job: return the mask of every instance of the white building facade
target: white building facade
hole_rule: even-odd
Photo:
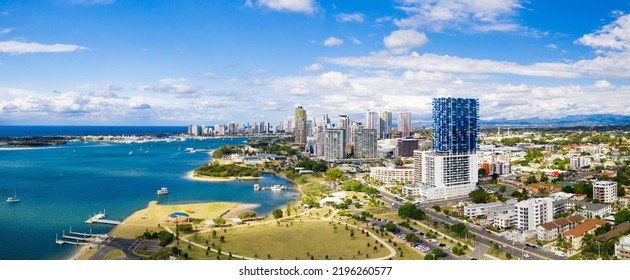
[[[603,203],[613,203],[618,200],[617,193],[617,183],[613,181],[598,181],[593,184],[593,199],[597,199]]]
[[[536,198],[519,202],[515,204],[517,217],[516,222],[516,228],[520,230],[527,231],[537,230],[536,229],[538,225],[549,222],[553,220],[553,200],[550,198]]]

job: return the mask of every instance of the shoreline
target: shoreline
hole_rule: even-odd
[[[156,208],[167,207],[175,209],[185,208],[188,209],[197,209],[209,207],[229,207],[231,203],[233,205],[224,216],[226,218],[231,218],[238,217],[238,214],[248,211],[252,211],[262,205],[261,203],[228,202],[215,202],[193,203],[176,204],[172,205],[168,204],[163,205],[158,203],[158,201],[150,201],[146,207],[138,210],[123,220],[121,224],[117,225],[110,230],[107,234],[111,236],[112,232],[124,230],[123,228],[137,228],[139,236],[147,228],[152,226],[141,217],[148,215],[149,212],[159,210]],[[98,245],[85,245],[83,246],[77,246],[65,260],[79,260],[80,257],[92,248]],[[143,221],[143,223],[138,223],[138,221]],[[261,215],[264,213],[256,213]]]
[[[197,181],[214,182],[227,182],[239,180],[258,180],[263,178],[262,176],[258,177],[245,176],[243,177],[229,177],[225,178],[221,177],[214,177],[198,175],[194,175],[194,170],[186,173],[184,177],[185,179]]]

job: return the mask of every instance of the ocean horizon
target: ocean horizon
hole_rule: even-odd
[[[114,226],[96,224],[88,225],[83,222],[94,213],[105,210],[108,219],[121,220],[135,212],[146,207],[150,201],[157,201],[161,204],[175,204],[225,201],[260,204],[254,211],[260,214],[265,214],[284,206],[288,200],[293,200],[298,196],[298,192],[290,181],[271,174],[265,174],[258,180],[219,182],[205,182],[186,179],[185,174],[211,159],[208,152],[186,153],[185,148],[202,149],[215,149],[226,144],[244,144],[248,138],[217,138],[168,142],[153,142],[128,144],[104,142],[70,142],[64,145],[50,147],[0,150],[0,196],[11,197],[15,190],[22,203],[0,203],[0,221],[4,225],[0,231],[0,259],[6,260],[19,259],[33,260],[48,259],[66,259],[75,249],[70,245],[59,246],[55,244],[55,234],[60,235],[71,226],[74,231],[101,233],[109,232]],[[283,184],[290,186],[289,190],[281,192],[253,192],[253,183],[264,185]],[[170,192],[168,196],[156,196],[156,190],[163,186],[168,187]],[[102,134],[114,131],[107,128]],[[76,134],[87,130],[76,129]]]
[[[22,137],[45,136],[76,136],[99,135],[135,135],[148,134],[178,134],[187,132],[187,126],[100,126],[74,125],[0,125],[0,137]]]

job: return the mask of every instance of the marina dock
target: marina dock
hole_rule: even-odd
[[[104,218],[106,217],[105,213],[105,209],[103,212],[99,212],[98,214],[95,214],[87,220],[84,222],[87,224],[98,223],[116,225],[123,223],[120,221],[105,219]]]

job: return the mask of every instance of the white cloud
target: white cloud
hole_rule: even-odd
[[[214,72],[207,72],[203,74],[204,77],[211,78],[215,77],[217,74]]]
[[[604,79],[605,80],[599,80],[593,85],[597,88],[602,89],[611,87],[613,85],[610,82]]]
[[[313,64],[306,66],[302,69],[305,71],[317,71],[322,69],[325,67],[322,64],[318,63],[313,63]]]
[[[584,35],[575,42],[597,49],[627,50],[630,48],[630,15],[624,15],[619,17],[612,23],[605,26],[593,33]]]
[[[408,30],[400,30],[394,31],[389,35],[385,37],[383,41],[386,48],[392,52],[392,53],[399,54],[408,52],[410,49],[422,46],[429,40],[424,33],[421,33],[415,30]]]
[[[130,103],[130,108],[136,110],[147,110],[152,108],[151,105],[150,105],[146,103],[136,104],[138,103],[132,103],[131,105]]]
[[[520,28],[519,25],[514,23],[512,18],[522,6],[519,0],[404,0],[402,5],[399,8],[408,14],[408,18],[395,19],[394,23],[401,28],[407,29],[412,28],[429,28],[435,31],[442,31],[446,29],[469,30],[481,32],[498,31],[512,31]]]
[[[349,38],[353,44],[357,45],[361,45],[363,43],[360,40],[355,37],[350,36]]]
[[[312,14],[317,10],[317,6],[313,0],[256,0],[256,5],[259,7],[264,7],[274,11],[291,12],[301,13]],[[254,7],[254,3],[250,0],[246,0],[246,6]]]
[[[46,45],[38,43],[31,42],[31,43],[15,41],[0,41],[0,52],[8,53],[14,55],[18,54],[33,53],[63,52],[72,52],[84,50],[87,50],[88,48],[81,46],[76,45],[58,44]]]
[[[479,98],[481,103],[481,116],[485,119],[499,118],[518,119],[524,118],[522,112],[528,112],[528,115],[543,118],[554,118],[570,115],[603,113],[622,114],[630,114],[630,105],[625,97],[630,90],[630,86],[612,86],[600,87],[605,82],[600,82],[593,85],[566,85],[545,87],[536,85],[487,82],[467,82],[454,75],[436,72],[408,71],[398,74],[394,71],[385,71],[371,72],[360,75],[355,72],[347,73],[336,71],[330,71],[317,75],[293,76],[273,79],[270,84],[274,91],[287,94],[289,98],[298,98],[302,104],[313,104],[309,108],[314,114],[327,113],[361,114],[367,109],[399,111],[408,109],[415,115],[431,116],[431,98],[441,95],[450,95],[456,97],[470,97]]]
[[[363,22],[365,18],[364,14],[360,13],[354,13],[350,14],[342,13],[343,14],[339,14],[335,15],[336,21],[341,22],[352,22],[361,23]]]
[[[335,46],[339,46],[343,44],[343,40],[340,39],[335,37],[329,37],[322,43],[326,46],[330,47]]]
[[[549,44],[548,43],[547,48],[552,49],[557,49],[557,45],[555,44]]]
[[[156,85],[150,86],[144,86],[140,89],[161,93],[166,93],[173,94],[180,98],[195,98],[201,95],[201,91],[204,87],[194,85],[190,85],[188,81],[184,78],[169,78],[165,79],[161,79]]]
[[[0,29],[0,35],[5,34],[11,33],[10,32],[14,29],[12,28],[3,28],[5,29]]]

